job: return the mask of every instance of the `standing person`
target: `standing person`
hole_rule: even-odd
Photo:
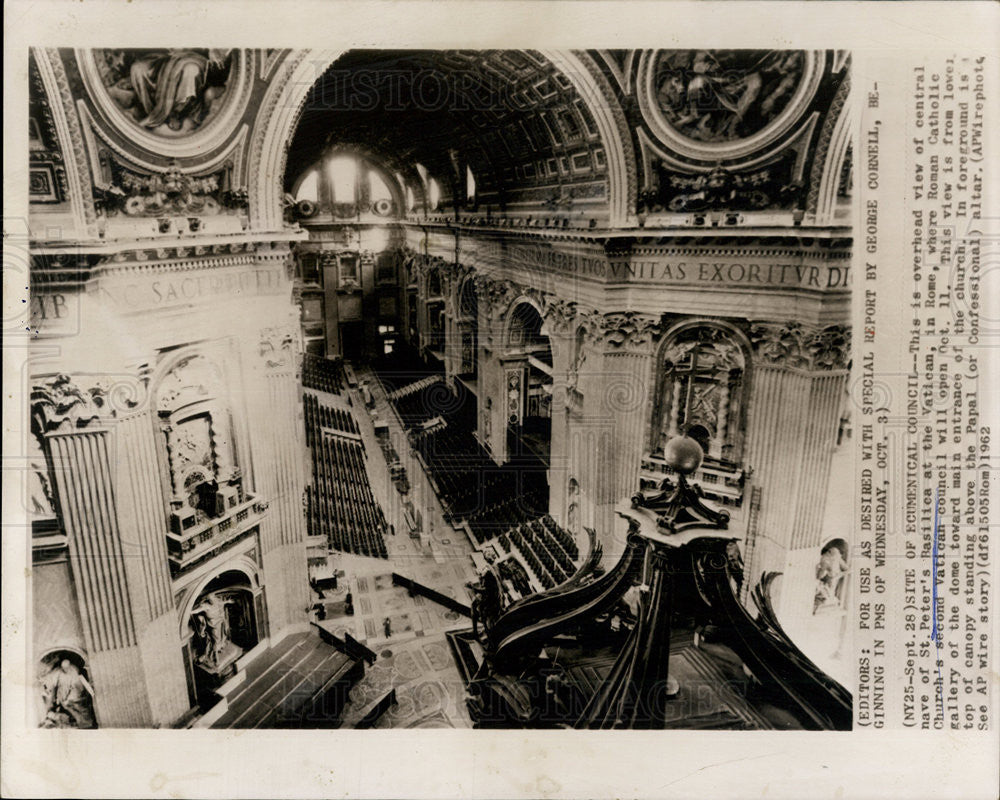
[[[386,617],[383,622],[384,633],[386,638],[390,638],[392,633],[391,628],[391,622],[389,617]]]
[[[344,610],[346,615],[354,615],[353,598],[352,593],[348,591],[345,597],[345,608]]]

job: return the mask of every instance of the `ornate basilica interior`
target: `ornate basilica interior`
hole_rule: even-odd
[[[845,636],[851,588],[849,410],[851,255],[850,55],[836,51],[675,50],[611,51],[36,49],[30,53],[30,437],[31,618],[37,724],[46,727],[415,727],[846,729],[852,725]]]

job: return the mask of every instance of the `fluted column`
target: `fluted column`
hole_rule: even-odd
[[[152,712],[145,690],[145,682],[125,564],[125,559],[116,516],[110,429],[91,428],[87,430],[50,434],[48,439],[53,459],[59,502],[67,534],[70,565],[82,618],[98,725],[102,727],[149,726],[152,722]]]
[[[254,490],[259,498],[269,505],[261,524],[260,535],[269,620],[272,636],[289,624],[305,622],[308,599],[308,583],[303,502],[306,480],[306,454],[297,368],[300,356],[296,350],[294,328],[288,327],[262,329],[259,353],[249,357],[257,365],[250,379],[259,389],[252,393],[248,427],[254,479]]]
[[[65,374],[37,379],[32,394],[32,421],[37,434],[44,436],[53,471],[57,504],[67,536],[70,572],[79,611],[99,727],[143,727],[172,724],[188,707],[165,543],[166,511],[155,447],[153,424],[148,410],[145,377],[104,375],[79,383]]]
[[[644,452],[650,393],[654,384],[652,365],[655,343],[662,330],[658,318],[632,312],[605,314],[592,312],[582,318],[595,349],[601,356],[598,369],[580,382],[586,388],[583,427],[593,429],[597,427],[609,431],[610,437],[599,437],[597,460],[590,472],[597,484],[593,492],[598,507],[595,527],[608,555],[620,553],[625,543],[626,528],[615,516],[613,507],[636,491],[641,460]]]
[[[789,551],[820,545],[828,482],[842,398],[847,375],[848,337],[844,328],[809,329],[795,324],[779,325],[765,324],[753,326],[752,332],[756,351],[748,413],[747,464],[753,468],[753,482],[762,489],[753,564],[747,563],[748,580],[754,580],[766,568],[786,572]]]
[[[125,567],[130,586],[143,588],[132,593],[132,603],[153,723],[168,726],[189,709],[182,654],[182,645],[173,598],[165,535],[166,514],[156,450],[155,423],[149,410],[121,414],[115,426],[116,452],[116,507],[125,555]]]
[[[629,496],[637,490],[640,465],[645,446],[649,392],[652,385],[652,345],[608,352],[605,357],[604,392],[603,400],[607,415],[614,420],[613,484],[612,495],[619,501]]]

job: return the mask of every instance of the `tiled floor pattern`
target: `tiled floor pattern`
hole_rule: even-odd
[[[472,724],[465,707],[465,688],[443,637],[440,633],[432,639],[420,638],[381,647],[377,663],[367,668],[365,677],[351,690],[350,703],[343,716],[344,728],[353,727],[362,713],[394,686],[397,700],[375,724],[374,728],[470,728]]]

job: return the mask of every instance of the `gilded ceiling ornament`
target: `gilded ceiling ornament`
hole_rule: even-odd
[[[113,180],[108,186],[94,189],[95,199],[100,207],[110,215],[122,213],[128,216],[205,215],[228,213],[246,207],[247,192],[230,187],[228,168],[209,175],[198,177],[183,173],[175,160],[162,172],[150,174],[138,174],[125,169],[116,163],[111,165]]]

